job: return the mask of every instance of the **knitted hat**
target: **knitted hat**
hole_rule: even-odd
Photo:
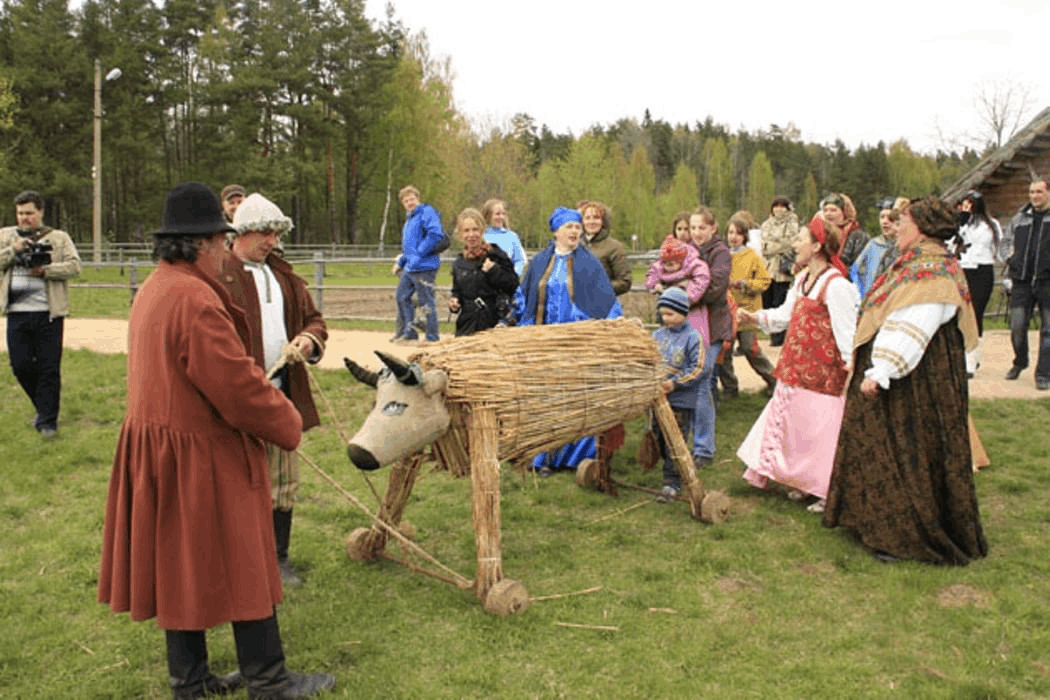
[[[293,227],[292,220],[283,214],[279,207],[259,193],[253,193],[243,200],[234,215],[232,223],[237,235],[249,232],[276,232],[280,235],[289,232]]]
[[[678,287],[671,287],[662,293],[657,303],[657,308],[666,307],[683,315],[688,316],[690,301],[685,291]]]
[[[660,262],[672,262],[683,263],[687,255],[687,250],[685,244],[673,236],[669,235],[663,242],[660,249]]]
[[[203,235],[234,230],[225,220],[221,206],[211,189],[205,185],[191,182],[178,185],[169,192],[166,198],[161,229],[153,233],[158,236],[175,235]]]
[[[228,184],[221,191],[220,198],[222,202],[226,202],[231,197],[235,195],[239,195],[243,197],[246,195],[246,191],[243,186],[235,184]]]

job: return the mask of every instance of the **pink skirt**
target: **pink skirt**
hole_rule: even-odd
[[[765,488],[770,480],[821,498],[826,497],[830,480],[845,403],[844,397],[826,395],[779,382],[770,401],[769,401],[737,451],[737,455],[748,467],[742,477],[756,487]]]

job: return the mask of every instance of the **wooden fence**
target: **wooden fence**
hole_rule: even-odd
[[[308,286],[319,310],[328,319],[392,321],[397,313],[395,296],[396,284],[392,279],[390,285],[334,285],[325,283],[327,265],[342,263],[362,264],[368,267],[370,277],[378,269],[380,274],[390,269],[392,257],[333,257],[314,246],[309,257],[293,257],[291,250],[287,252],[289,262],[296,265],[313,264],[312,285],[307,278]],[[109,251],[108,257],[118,258],[97,264],[89,261],[82,261],[82,266],[88,268],[121,268],[121,274],[127,274],[127,283],[71,283],[70,288],[99,289],[127,289],[132,300],[142,280],[155,265],[151,260],[149,252],[140,246],[133,248],[127,246]],[[626,315],[640,318],[648,324],[656,324],[655,302],[657,298],[636,282],[633,288],[620,298]],[[1001,281],[997,283],[985,317],[1005,316],[1008,297],[1002,290]],[[651,251],[644,254],[632,254],[627,257],[635,270],[647,269],[658,251]],[[445,313],[451,287],[437,287],[436,301],[439,315]],[[455,255],[442,256],[442,264],[451,265]],[[308,251],[294,251],[301,254]]]

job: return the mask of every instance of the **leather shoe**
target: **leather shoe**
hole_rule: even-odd
[[[1013,366],[1007,373],[1005,377],[1006,380],[1017,380],[1024,368]]]

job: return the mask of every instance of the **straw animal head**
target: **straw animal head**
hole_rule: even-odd
[[[379,372],[370,372],[348,358],[343,360],[354,378],[376,388],[376,403],[362,427],[350,441],[348,447],[349,458],[360,469],[373,470],[420,450],[446,432],[450,424],[450,417],[443,398],[449,377],[445,372],[435,369],[425,371],[416,363],[408,363],[378,350],[377,355],[386,367]]]

